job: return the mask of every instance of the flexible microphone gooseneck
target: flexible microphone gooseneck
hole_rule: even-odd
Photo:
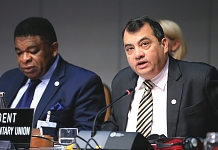
[[[102,113],[109,107],[119,100],[123,97],[127,95],[131,95],[130,94],[133,90],[133,88],[129,88],[131,89],[127,89],[124,94],[119,97],[119,98],[112,102],[107,106],[103,108],[103,109],[99,111],[95,117],[93,124],[91,135],[91,137],[94,137],[96,133],[95,127],[96,123],[96,121],[99,115]]]

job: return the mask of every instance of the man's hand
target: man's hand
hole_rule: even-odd
[[[40,130],[35,128],[33,128],[32,131],[32,135],[41,135]]]

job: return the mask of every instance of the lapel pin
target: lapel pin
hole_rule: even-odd
[[[53,84],[56,86],[59,86],[59,81],[57,81]]]
[[[177,101],[174,99],[172,101],[171,99],[171,104],[175,105]]]

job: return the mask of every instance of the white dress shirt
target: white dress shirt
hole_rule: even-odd
[[[163,134],[167,136],[167,85],[168,73],[168,69],[169,59],[168,59],[166,64],[163,69],[157,76],[150,80],[154,83],[153,89],[152,87],[153,105],[153,118],[151,134]],[[136,132],[137,118],[139,104],[145,89],[143,83],[145,79],[139,76],[136,87],[135,88],[135,92],[128,115],[128,119],[127,123],[126,132]]]
[[[59,55],[58,55],[54,63],[53,64],[44,76],[39,79],[42,81],[42,82],[38,84],[38,85],[35,90],[32,102],[31,103],[30,108],[34,108],[34,110],[35,110],[46,88],[53,73],[57,65],[59,59]],[[10,108],[15,108],[22,96],[28,87],[30,80],[29,78],[26,83],[21,87],[17,94],[17,95],[11,105]]]

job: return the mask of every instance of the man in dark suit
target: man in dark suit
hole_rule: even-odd
[[[144,15],[143,17],[130,20],[125,27],[122,35],[124,47],[128,62],[130,66],[120,71],[114,78],[112,82],[112,100],[118,99],[127,88],[134,88],[134,91],[128,96],[122,98],[112,106],[111,116],[109,118],[102,126],[102,130],[117,130],[131,132],[137,132],[137,123],[139,103],[144,91],[145,85],[142,83],[146,80],[153,81],[154,85],[151,91],[153,98],[153,109],[150,134],[164,134],[169,137],[177,137],[194,136],[205,137],[207,132],[218,132],[218,71],[214,67],[204,63],[187,62],[174,59],[168,53],[168,43],[165,37],[162,29],[158,22]]]
[[[26,90],[30,81],[33,80],[40,79],[41,81],[36,88],[32,101],[28,107],[35,109],[33,127],[36,128],[38,120],[46,121],[46,117],[50,122],[57,123],[56,128],[46,128],[43,133],[53,135],[57,141],[57,133],[59,128],[64,127],[78,128],[80,130],[91,130],[95,116],[99,110],[105,107],[105,100],[102,82],[99,76],[90,71],[68,63],[58,53],[58,45],[55,31],[51,23],[46,19],[38,17],[32,17],[24,20],[18,24],[14,32],[15,51],[19,68],[8,71],[1,76],[0,81],[0,91],[5,92],[5,98],[7,107],[13,108],[17,108],[20,100],[23,94]],[[96,127],[99,129],[104,119],[104,114],[98,118]]]

